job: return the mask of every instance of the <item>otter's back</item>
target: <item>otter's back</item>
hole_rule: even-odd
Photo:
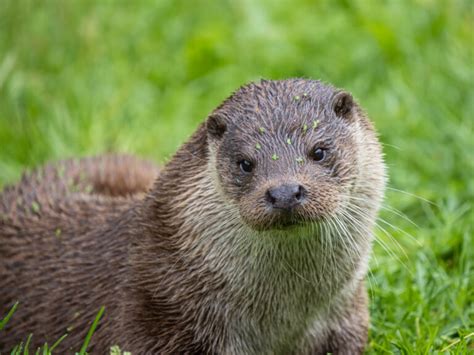
[[[6,187],[0,195],[0,314],[5,313],[17,300],[20,305],[0,338],[0,349],[7,350],[27,337],[33,331],[33,343],[52,343],[65,333],[69,333],[67,344],[72,345],[82,340],[88,325],[101,305],[108,304],[108,314],[115,305],[111,296],[118,289],[119,277],[124,269],[127,241],[120,227],[133,212],[133,205],[151,186],[159,171],[150,163],[129,157],[109,156],[104,157],[65,161],[47,166],[32,173],[24,175],[17,185]]]

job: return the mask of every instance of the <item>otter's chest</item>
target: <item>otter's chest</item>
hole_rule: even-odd
[[[320,293],[311,286],[301,282],[293,282],[287,283],[281,280],[280,283],[267,283],[268,287],[260,285],[261,289],[251,296],[249,291],[246,295],[248,303],[241,304],[239,308],[234,309],[227,323],[227,332],[226,353],[267,354],[290,354],[301,348],[310,332],[314,335],[323,337],[325,333],[326,323],[323,316],[328,305],[322,298]]]
[[[259,260],[256,265],[247,259],[246,263],[241,264],[231,283],[233,289],[226,301],[225,309],[232,309],[228,313],[226,335],[226,353],[267,354],[290,354],[302,347],[309,332],[313,337],[324,337],[327,326],[326,319],[327,310],[335,303],[337,298],[334,290],[338,288],[339,282],[333,273],[322,273],[312,262],[319,255],[305,255],[301,253],[297,259],[292,259],[289,255],[268,260],[262,265]]]
[[[330,252],[311,231],[302,228],[287,235],[275,235],[268,233],[240,233],[236,235],[229,234],[209,237],[208,241],[213,239],[212,247],[205,255],[207,266],[215,277],[224,282],[225,286],[213,298],[215,318],[223,321],[220,352],[234,354],[289,354],[302,347],[310,333],[312,339],[322,338],[326,335],[328,310],[337,304],[341,290],[354,270],[350,271],[347,254]]]

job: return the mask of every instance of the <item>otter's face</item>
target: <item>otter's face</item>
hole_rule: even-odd
[[[359,114],[350,94],[337,91],[316,81],[294,80],[279,82],[264,82],[243,87],[212,113],[207,122],[211,159],[218,176],[219,190],[237,207],[242,220],[255,230],[282,229],[292,225],[306,224],[323,221],[334,215],[347,199],[351,199],[352,191],[358,184],[358,167],[364,166],[364,145],[373,142],[360,142],[360,130],[369,126]]]

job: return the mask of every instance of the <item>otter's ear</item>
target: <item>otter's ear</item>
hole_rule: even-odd
[[[211,136],[215,138],[221,138],[225,132],[227,128],[226,121],[225,123],[224,118],[218,115],[214,114],[213,114],[207,118],[206,126],[207,130],[210,135]]]
[[[332,101],[332,107],[337,116],[341,117],[348,118],[352,117],[354,102],[352,95],[350,93],[343,91],[339,91],[334,97]]]

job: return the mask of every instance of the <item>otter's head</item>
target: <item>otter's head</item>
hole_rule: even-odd
[[[364,207],[364,214],[375,214],[382,195],[384,180],[384,171],[379,144],[372,127],[349,93],[341,91],[317,81],[294,79],[281,81],[264,81],[247,85],[239,89],[210,115],[206,123],[212,167],[217,174],[218,190],[238,209],[241,219],[254,230],[286,229],[290,226],[324,222],[341,213],[347,213],[348,206],[356,206],[358,200],[370,201],[370,208]]]

